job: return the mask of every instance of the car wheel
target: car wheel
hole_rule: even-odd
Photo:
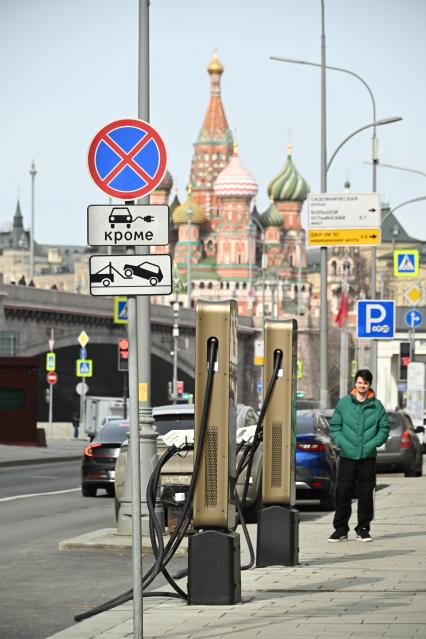
[[[257,523],[258,519],[258,514],[262,506],[262,497],[261,492],[259,492],[254,503],[250,507],[243,511],[243,515],[246,523]]]
[[[94,486],[92,486],[82,485],[82,495],[85,497],[95,497],[97,492],[97,488]]]
[[[114,488],[114,486],[109,486],[105,488],[107,495],[111,497],[114,497],[115,493]]]
[[[412,468],[408,469],[407,468],[404,472],[404,476],[407,477],[416,477],[417,475],[417,470]]]
[[[111,283],[109,279],[107,278],[105,278],[102,282],[103,286],[107,287],[110,286],[110,282]]]
[[[156,285],[158,280],[154,277],[151,277],[149,281],[151,285],[151,286],[155,286]]]
[[[126,269],[125,272],[125,276],[129,278],[132,277],[133,273],[134,272],[130,269]]]

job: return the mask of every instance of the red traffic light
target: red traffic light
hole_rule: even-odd
[[[121,359],[128,359],[128,340],[124,338],[123,338],[118,341],[119,353]]]

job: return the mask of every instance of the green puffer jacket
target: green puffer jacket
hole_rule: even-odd
[[[357,400],[354,393],[340,399],[337,404],[330,423],[330,429],[332,440],[339,450],[342,457],[358,460],[376,457],[376,447],[380,446],[387,440],[389,433],[389,422],[387,414],[381,402],[375,398],[374,394],[371,390],[367,399],[363,403]]]

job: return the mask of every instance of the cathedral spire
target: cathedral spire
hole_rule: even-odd
[[[13,220],[13,228],[16,229],[23,229],[23,219],[21,211],[20,202],[18,198],[16,209]]]

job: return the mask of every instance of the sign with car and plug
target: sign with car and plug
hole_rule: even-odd
[[[166,246],[169,241],[169,207],[164,205],[91,205],[87,208],[88,242],[89,246]]]

